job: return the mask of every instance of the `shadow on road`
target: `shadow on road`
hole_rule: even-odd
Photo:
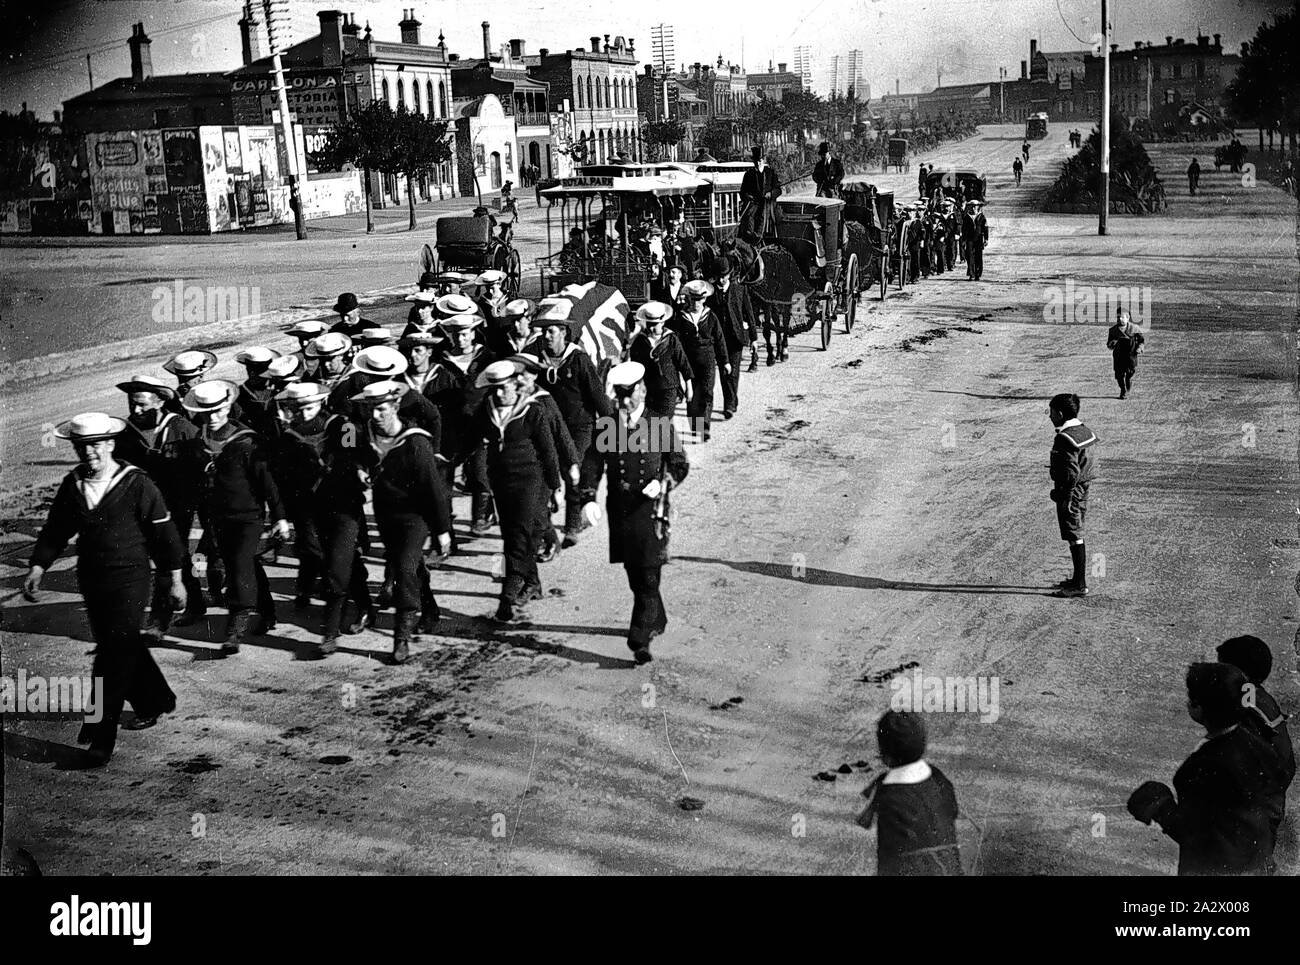
[[[678,556],[677,560],[727,566],[732,569],[757,575],[775,577],[816,586],[826,586],[873,590],[893,590],[897,591],[1050,596],[1052,588],[1021,585],[980,584],[972,583],[933,583],[893,580],[868,576],[862,576],[815,568],[805,568],[800,575],[795,575],[792,565],[752,561],[736,562],[704,557]]]
[[[38,764],[53,763],[56,770],[78,770],[91,769],[97,766],[86,751],[76,747],[21,735],[7,730],[4,734],[3,746],[5,755]]]

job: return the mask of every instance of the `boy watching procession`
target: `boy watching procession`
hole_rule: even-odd
[[[1078,418],[1080,404],[1078,395],[1063,393],[1052,397],[1047,413],[1056,431],[1050,455],[1050,476],[1053,486],[1049,496],[1055,504],[1060,536],[1069,546],[1073,570],[1070,578],[1061,582],[1052,596],[1067,598],[1084,597],[1088,595],[1086,575],[1087,556],[1085,547],[1084,528],[1089,488],[1096,475],[1096,458],[1092,451],[1098,439]]]
[[[954,876],[963,875],[955,828],[958,807],[953,786],[940,769],[925,760],[926,730],[921,714],[891,709],[880,718],[877,727],[878,750],[887,770],[875,778],[862,793],[869,803],[856,820],[866,830],[877,824],[877,876]]]

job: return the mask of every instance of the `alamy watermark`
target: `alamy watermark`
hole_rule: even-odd
[[[1097,286],[1077,285],[1073,279],[1067,279],[1064,286],[1050,286],[1043,289],[1044,305],[1042,315],[1045,321],[1052,324],[1113,324],[1120,309],[1128,310],[1133,325],[1144,332],[1151,329],[1152,292],[1149,287],[1127,286]]]
[[[621,416],[599,417],[596,421],[595,447],[597,452],[604,454],[634,452],[651,453],[683,452],[683,444],[679,434],[675,431],[672,416],[645,416],[629,427]]]
[[[981,723],[995,723],[1000,716],[1000,678],[996,676],[925,676],[920,668],[915,668],[910,676],[895,676],[890,682],[892,692],[890,704],[892,710],[922,713],[978,713]]]
[[[233,322],[261,313],[260,286],[230,286],[187,284],[178,278],[172,286],[156,286],[152,293],[153,304],[152,320],[160,326],[188,326]]]
[[[16,676],[0,675],[0,714],[30,716],[84,714],[86,722],[97,723],[103,719],[104,701],[104,682],[102,677],[56,676],[28,675],[24,669],[19,669]]]

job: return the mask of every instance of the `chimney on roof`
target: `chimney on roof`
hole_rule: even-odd
[[[421,25],[414,15],[414,7],[409,10],[404,10],[403,20],[399,22],[399,28],[401,32],[401,43],[406,44],[417,45],[421,42],[419,29]]]
[[[524,54],[525,46],[524,48],[525,41],[522,39],[511,39],[509,43],[511,59],[515,61],[522,61]]]
[[[483,59],[490,62],[492,49],[490,35],[490,22],[485,20],[481,23],[483,44]]]
[[[654,65],[650,64],[646,64],[644,67],[644,74],[649,77],[654,77]]]
[[[549,55],[549,48],[541,47],[543,48],[539,48],[539,55],[542,59]]]
[[[1134,49],[1139,51],[1142,47],[1142,41],[1134,41]]]
[[[600,44],[601,38],[598,36],[593,36],[589,38],[590,42],[590,51],[594,53],[600,53]]]
[[[1166,40],[1166,46],[1172,46],[1174,37],[1171,35],[1166,35],[1165,42]]]
[[[788,64],[787,62],[778,62],[778,73],[786,73]]]
[[[901,96],[901,80],[896,79],[896,96]]]
[[[610,51],[610,35],[606,34],[608,35],[604,35],[604,41],[603,50],[607,55]]]
[[[323,10],[318,12],[320,28],[321,67],[339,67],[342,63],[343,43],[342,14],[336,10]]]
[[[245,5],[242,17],[239,22],[241,37],[242,60],[245,66],[263,57],[263,41],[260,22],[254,6],[250,0]]]
[[[55,109],[52,113],[54,123],[57,124],[61,123],[61,110]]]
[[[356,23],[354,14],[345,14],[342,28],[343,48],[346,55],[351,56],[355,54],[358,46],[360,29]]]
[[[1023,60],[1020,63],[1020,79],[1025,81],[1028,77],[1027,66],[1027,61]]]
[[[1197,34],[1197,45],[1201,47],[1208,47],[1210,39],[1208,36]]]
[[[1117,53],[1119,48],[1119,43],[1115,43],[1110,45],[1110,49],[1112,54]]]
[[[1185,40],[1183,38],[1179,38],[1175,40],[1175,46],[1182,46],[1185,44]]]
[[[1031,63],[1037,52],[1037,40],[1032,38],[1031,37],[1030,44],[1030,54],[1029,58]]]
[[[628,55],[634,58],[635,56],[635,51],[634,46],[635,42],[634,38],[628,38],[627,43],[627,51]]]
[[[1221,34],[1217,33],[1213,35],[1213,46],[1217,47],[1221,47]]]
[[[145,34],[142,22],[137,22],[132,29],[132,34],[128,41],[128,45],[130,49],[132,80],[138,83],[153,77],[150,49],[151,40]]]

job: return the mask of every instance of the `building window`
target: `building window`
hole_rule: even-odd
[[[1165,104],[1175,104],[1176,94],[1174,89],[1165,89]]]
[[[1151,74],[1153,80],[1161,80],[1161,69],[1159,64],[1155,64],[1151,66]]]
[[[430,80],[426,82],[426,98],[427,108],[430,116],[435,116],[435,106],[436,102],[434,96],[432,81]]]
[[[637,94],[635,86],[629,82],[629,86],[630,102],[629,106],[633,109],[637,109]]]
[[[381,89],[383,101],[391,107],[390,88],[387,78],[382,79]]]
[[[593,94],[592,79],[589,75],[586,79],[586,90],[588,109],[593,109],[598,106],[593,98]]]
[[[1181,79],[1181,64],[1174,64],[1172,67],[1172,75],[1173,79]]]
[[[579,109],[584,109],[584,94],[582,82],[580,78],[578,82],[575,86],[576,108]]]
[[[411,91],[412,107],[413,113],[420,114],[420,94],[418,81],[413,81]]]
[[[404,82],[400,77],[397,81],[396,91],[397,89],[397,107],[400,109],[405,107],[405,87]]]
[[[445,82],[439,81],[439,104],[440,116],[444,118],[449,117],[449,108],[447,100],[447,95]]]

